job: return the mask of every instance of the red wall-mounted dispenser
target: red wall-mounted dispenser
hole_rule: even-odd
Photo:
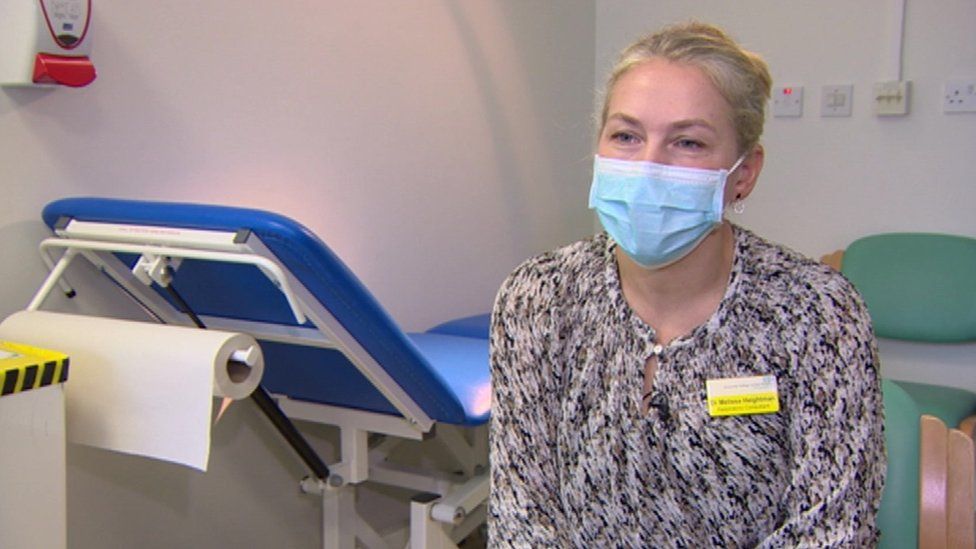
[[[0,4],[0,86],[58,86],[81,87],[90,84],[97,76],[90,57],[91,47],[91,0],[3,0]]]

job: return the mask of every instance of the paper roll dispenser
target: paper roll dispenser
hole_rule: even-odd
[[[96,77],[95,69],[89,57],[91,49],[91,0],[6,0],[0,3],[0,85],[11,86],[46,86],[57,85],[80,87],[90,84]]]

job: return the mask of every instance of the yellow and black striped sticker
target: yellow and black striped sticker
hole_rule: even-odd
[[[0,341],[0,397],[10,394],[65,382],[68,378],[69,364],[68,355],[58,352],[6,341]]]

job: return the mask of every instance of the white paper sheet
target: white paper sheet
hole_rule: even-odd
[[[240,398],[248,397],[260,381],[263,370],[263,358],[255,340],[248,335],[120,320],[36,311],[21,311],[10,316],[0,324],[0,338],[59,351],[68,355],[70,362],[69,378],[65,386],[67,439],[72,442],[174,462],[205,471],[209,457],[212,399],[213,395]],[[253,366],[228,369],[229,358],[235,352],[252,350]]]

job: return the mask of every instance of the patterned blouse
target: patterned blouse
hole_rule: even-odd
[[[654,330],[634,313],[623,298],[611,240],[605,233],[529,260],[511,274],[498,293],[491,328],[492,399],[489,540],[492,547],[870,547],[878,541],[875,520],[885,473],[882,403],[875,342],[866,308],[851,284],[832,270],[733,225],[736,247],[729,286],[715,314],[692,332],[659,349],[650,411],[642,413],[644,365],[656,346]],[[707,410],[706,380],[775,375],[780,412],[712,417]]]

